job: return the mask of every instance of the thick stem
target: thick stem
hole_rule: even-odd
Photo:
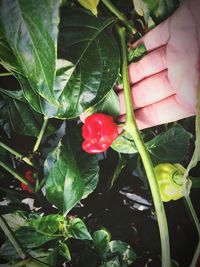
[[[158,221],[159,231],[161,240],[162,260],[162,267],[171,267],[170,256],[170,249],[168,227],[163,202],[162,202],[158,186],[153,167],[149,154],[142,139],[137,126],[133,110],[132,98],[131,93],[129,80],[128,73],[127,58],[127,54],[125,38],[125,29],[118,27],[118,31],[120,39],[121,46],[122,60],[122,71],[124,94],[125,98],[126,110],[126,122],[124,128],[129,134],[131,134],[137,147],[139,153],[142,159],[147,176],[149,183],[156,212],[157,217]]]
[[[197,260],[200,254],[200,224],[196,213],[192,203],[189,195],[187,194],[183,197],[185,197],[186,203],[191,215],[197,230],[199,239],[198,242],[198,244],[194,255],[191,263],[190,267],[195,267],[196,265]]]
[[[2,167],[15,177],[17,179],[21,182],[28,186],[33,192],[34,190],[34,188],[32,184],[25,178],[20,174],[13,168],[6,163],[5,163],[1,161],[0,162],[0,166]]]
[[[9,239],[12,244],[15,248],[17,252],[21,258],[21,259],[25,259],[27,255],[14,235],[11,229],[4,218],[2,217],[4,216],[0,215],[0,226],[4,232],[5,234]]]
[[[44,121],[43,122],[42,127],[39,134],[37,138],[37,140],[34,146],[33,151],[34,152],[36,152],[37,151],[39,147],[45,131],[48,123],[48,118],[44,117]]]
[[[37,169],[37,165],[36,167],[35,165],[28,157],[24,157],[23,155],[7,145],[0,141],[0,147],[4,148],[6,150],[12,154],[14,155],[21,160],[22,160],[28,164],[29,165]]]
[[[104,5],[121,21],[122,21],[129,31],[133,34],[137,33],[136,32],[136,31],[133,25],[132,26],[128,20],[127,20],[126,16],[122,13],[108,0],[101,0]]]

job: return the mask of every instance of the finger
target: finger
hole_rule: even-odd
[[[165,47],[163,47],[151,52],[145,56],[139,61],[135,63],[131,63],[129,66],[129,78],[130,84],[133,84],[147,77],[155,74],[167,69],[166,55],[166,51]]]
[[[139,44],[143,43],[148,51],[150,51],[158,48],[166,44],[167,44],[169,37],[169,30],[170,18],[167,19],[167,20],[158,25],[147,33],[141,38],[132,45],[133,48],[137,47]]]
[[[132,86],[131,90],[134,109],[137,109],[152,104],[170,96],[174,94],[175,94],[175,92],[171,86],[168,79],[167,72],[168,71],[164,71],[155,75],[145,79],[138,83]],[[124,114],[126,113],[125,108],[125,103],[123,90],[118,93],[118,95],[120,106],[120,114]]]
[[[195,115],[195,114],[178,103],[175,95],[173,95],[161,101],[145,107],[137,110],[135,111],[136,121],[139,129],[143,129],[158,125],[175,121],[184,118]],[[125,115],[123,115],[119,117],[119,121],[121,122],[125,121]]]

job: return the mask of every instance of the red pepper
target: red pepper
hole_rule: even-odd
[[[117,138],[118,134],[118,130],[117,125],[113,120],[112,116],[100,113],[94,113],[86,118],[85,123],[82,128],[82,135],[85,140],[84,141],[82,145],[83,150],[87,151],[86,152],[94,154],[103,152],[107,150],[115,139]]]
[[[25,173],[25,175],[24,175],[26,179],[30,181],[32,183],[34,183],[34,180],[32,176],[32,171],[31,170],[27,170]],[[28,191],[30,193],[34,192],[26,185],[27,184],[21,183],[21,185],[20,185],[22,189]]]

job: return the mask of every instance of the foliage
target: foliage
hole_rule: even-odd
[[[0,110],[0,165],[1,169],[0,206],[1,245],[0,250],[1,266],[25,266],[29,267],[50,266],[62,266],[64,262],[69,266],[106,267],[147,266],[151,259],[154,265],[160,256],[160,252],[154,206],[136,144],[132,135],[125,131],[117,136],[117,119],[120,109],[115,87],[121,80],[121,53],[116,29],[120,24],[126,27],[128,62],[135,62],[147,52],[143,44],[134,50],[128,49],[130,40],[135,40],[152,26],[166,18],[178,7],[179,1],[170,2],[166,0],[152,1],[104,1],[12,0],[0,0],[0,63],[1,67]],[[194,118],[167,125],[155,127],[142,131],[141,135],[154,166],[160,163],[183,164],[186,168],[194,150],[193,166],[188,171],[192,170],[193,191],[199,190],[199,137],[194,143],[195,133]],[[89,154],[82,150],[83,138],[81,134],[82,120],[94,113],[100,114],[110,119],[102,127],[102,121],[99,122],[104,142],[110,144],[99,154]],[[178,225],[183,233],[177,233],[184,239],[184,226],[182,222],[185,216],[173,218],[169,217],[169,221]],[[193,252],[186,258],[176,252],[173,261],[176,265],[183,260],[186,265]],[[94,140],[89,139],[90,142],[103,141],[96,126]],[[23,184],[27,179],[33,183],[33,190]],[[197,115],[196,132],[199,132],[199,114]],[[135,25],[135,36],[129,29]],[[114,138],[109,138],[114,127]],[[176,208],[178,204],[173,202],[172,206]],[[113,3],[116,9],[112,14]],[[188,218],[187,226],[191,224]]]

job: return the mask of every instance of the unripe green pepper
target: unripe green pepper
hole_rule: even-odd
[[[186,181],[183,180],[186,169],[180,164],[160,163],[162,164],[159,164],[154,168],[156,177],[158,183],[159,189],[161,196],[161,198],[163,202],[167,202],[171,200],[175,200],[179,199],[184,196],[186,192],[189,193],[191,186],[191,180],[188,178],[186,178]]]

